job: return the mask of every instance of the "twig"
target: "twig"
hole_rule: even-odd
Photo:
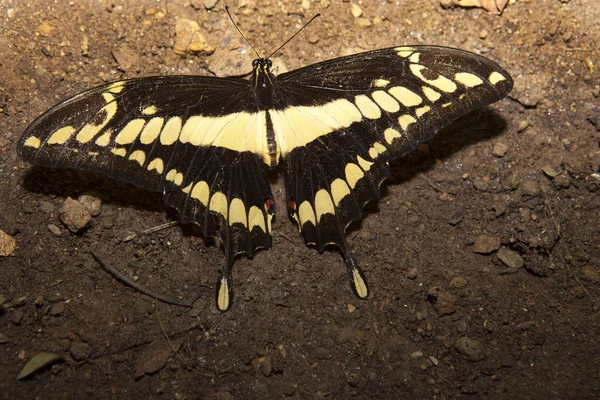
[[[115,270],[112,266],[107,263],[92,250],[91,253],[98,263],[108,272],[115,278],[121,282],[132,287],[132,288],[157,300],[168,304],[186,307],[190,308],[193,306],[188,303],[182,301],[157,294],[154,293],[150,290],[130,280]]]
[[[128,236],[121,241],[123,242],[128,242],[136,238],[136,237],[151,233],[152,233],[171,227],[176,225],[180,222],[178,221],[170,221],[170,222],[150,228],[139,233],[135,233],[131,235]]]

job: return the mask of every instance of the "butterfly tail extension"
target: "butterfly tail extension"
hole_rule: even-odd
[[[351,253],[351,251],[348,246],[344,246],[340,248],[343,254],[346,264],[351,287],[352,290],[357,297],[361,299],[367,299],[370,293],[368,286],[368,283],[366,277],[360,268],[356,259]]]

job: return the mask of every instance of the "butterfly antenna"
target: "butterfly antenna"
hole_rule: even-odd
[[[232,23],[236,29],[249,46],[254,51],[258,58],[262,58],[262,57],[252,45],[244,34],[240,29],[237,24],[234,20],[229,10],[229,6],[225,6],[225,9]]]
[[[321,16],[320,12],[314,16],[307,22],[292,36],[268,56],[267,59],[269,59],[289,42],[293,39],[303,30],[309,25],[312,21]]]

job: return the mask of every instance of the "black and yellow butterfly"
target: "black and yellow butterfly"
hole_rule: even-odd
[[[206,237],[219,237],[223,243],[226,258],[217,283],[217,308],[225,312],[231,306],[233,297],[231,270],[235,256],[242,253],[252,257],[257,249],[272,247],[271,220],[276,211],[266,172],[282,161],[286,163],[287,212],[297,223],[306,243],[322,251],[328,245],[336,245],[343,254],[353,290],[358,297],[365,298],[370,294],[365,279],[345,239],[345,230],[351,222],[361,219],[364,204],[379,197],[379,186],[389,175],[388,162],[410,152],[462,115],[503,98],[510,92],[513,82],[508,73],[495,63],[479,55],[456,49],[431,46],[401,46],[357,54],[315,64],[276,76],[271,71],[271,61],[267,58],[256,58],[249,79],[194,76],[161,76],[119,81],[86,91],[55,106],[32,123],[20,139],[17,150],[23,158],[37,165],[75,168],[101,173],[147,190],[163,192],[166,204],[178,209],[183,223],[198,223]]]

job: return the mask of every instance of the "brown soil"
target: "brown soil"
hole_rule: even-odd
[[[236,301],[225,315],[215,310],[213,288],[223,252],[197,236],[195,228],[180,225],[125,242],[124,237],[178,218],[162,205],[162,198],[91,174],[31,167],[16,157],[16,142],[29,123],[58,101],[92,86],[121,78],[163,74],[238,74],[250,71],[251,54],[226,16],[222,0],[208,13],[203,2],[153,1],[2,1],[0,8],[0,228],[16,239],[18,247],[10,257],[0,257],[0,292],[9,306],[0,311],[0,399],[56,398],[316,398],[595,398],[599,390],[600,204],[600,115],[598,46],[600,11],[595,0],[518,1],[498,17],[480,9],[442,8],[438,1],[362,2],[363,20],[352,17],[350,2],[310,1],[230,1],[237,20],[259,52],[270,52],[317,11],[324,15],[273,58],[280,71],[364,50],[413,43],[446,45],[479,52],[501,63],[516,80],[511,97],[461,119],[413,155],[396,163],[382,198],[349,233],[350,242],[369,279],[372,295],[366,302],[357,300],[348,287],[345,268],[337,252],[320,253],[305,246],[284,211],[281,173],[274,187],[280,211],[274,225],[274,248],[235,262]],[[81,234],[71,234],[57,218],[65,199],[93,189],[103,201],[101,212]],[[175,54],[175,23],[183,17],[199,22],[214,55]],[[97,250],[123,274],[156,292],[195,303],[193,309],[162,304],[116,281],[93,260],[89,250]],[[21,381],[16,377],[27,361],[40,352],[54,352],[65,359]]]

